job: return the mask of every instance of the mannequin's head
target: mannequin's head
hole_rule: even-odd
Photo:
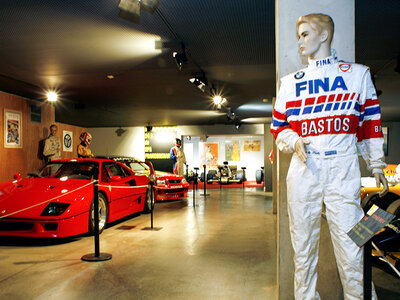
[[[310,14],[308,15],[302,16],[297,20],[296,27],[296,31],[297,37],[299,41],[300,50],[304,56],[305,55],[313,57],[316,53],[321,55],[321,51],[325,56],[330,54],[330,47],[334,32],[334,25],[333,21],[330,16],[322,14]]]
[[[182,144],[181,139],[177,138],[176,137],[176,141],[175,145],[180,148]]]

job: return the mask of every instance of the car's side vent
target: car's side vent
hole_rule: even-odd
[[[138,200],[138,204],[141,204],[142,196],[139,196]]]
[[[133,179],[129,181],[128,182],[130,186],[136,186],[136,183],[134,179]]]

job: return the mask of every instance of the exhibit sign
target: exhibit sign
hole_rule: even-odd
[[[6,108],[4,111],[4,135],[5,139],[4,140],[4,144],[5,148],[22,148],[22,113],[19,111],[8,110]]]
[[[368,211],[364,217],[346,234],[360,247],[361,247],[367,242],[379,231],[391,221],[393,220],[395,216],[381,209],[374,204]]]
[[[63,130],[63,151],[68,152],[72,152],[73,150],[73,132],[69,131]]]

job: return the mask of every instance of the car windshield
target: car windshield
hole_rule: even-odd
[[[82,162],[72,162],[70,161],[66,162],[54,161],[47,164],[37,173],[38,177],[49,178],[56,178],[67,177],[71,179],[83,179],[87,180],[98,179],[98,171],[99,167],[97,162],[88,161]]]
[[[141,162],[125,162],[125,163],[129,168],[135,172],[137,172],[141,173],[149,171],[149,166]]]

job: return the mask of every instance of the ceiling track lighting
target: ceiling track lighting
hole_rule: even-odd
[[[186,64],[188,60],[185,52],[185,48],[183,44],[182,45],[182,52],[173,52],[173,54],[172,55],[175,60],[176,63],[179,70],[181,70],[183,66],[183,64]]]
[[[207,80],[205,76],[197,76],[189,79],[189,81],[195,85],[203,92],[205,92],[207,85]]]
[[[159,5],[160,4],[158,0],[120,0],[118,7],[120,9],[119,16],[121,18],[132,22],[138,24],[140,23],[140,13],[141,9],[143,9],[152,14],[156,11]]]

